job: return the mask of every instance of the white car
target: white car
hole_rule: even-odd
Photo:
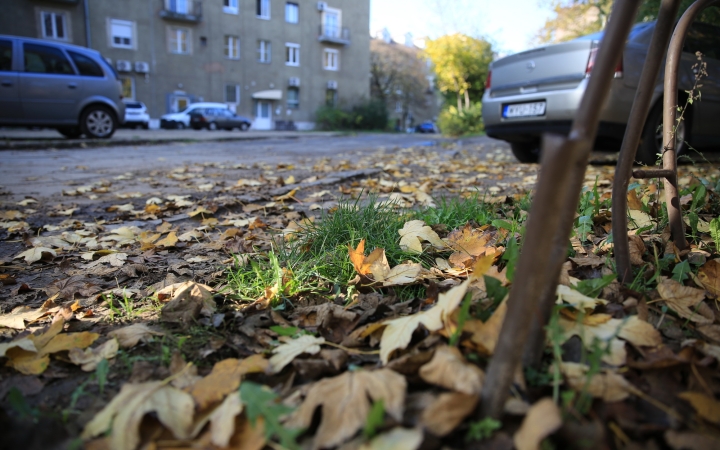
[[[229,109],[227,104],[222,103],[204,102],[199,102],[197,103],[192,103],[182,111],[177,113],[172,113],[161,116],[160,123],[160,128],[167,129],[182,129],[190,127],[190,113],[199,108],[212,108]]]
[[[136,128],[140,127],[148,130],[150,117],[145,106],[142,102],[126,100],[125,102],[125,127]]]

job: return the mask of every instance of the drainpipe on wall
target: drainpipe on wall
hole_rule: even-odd
[[[88,0],[84,0],[83,3],[84,14],[85,24],[85,32],[86,46],[91,49],[91,35],[89,15],[89,5]]]

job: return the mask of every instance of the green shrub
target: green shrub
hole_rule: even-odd
[[[323,106],[316,111],[316,128],[323,130],[381,130],[386,129],[388,122],[388,116],[386,107],[382,102],[375,100],[371,100],[354,105],[350,110],[344,110],[340,108],[327,106]]]
[[[474,134],[482,132],[485,129],[482,121],[482,103],[475,103],[470,108],[459,111],[455,106],[449,106],[440,113],[438,117],[438,126],[443,134],[454,137],[469,134]]]
[[[348,113],[338,108],[327,106],[323,106],[316,111],[316,127],[321,130],[337,130],[348,129],[352,121],[351,115]]]

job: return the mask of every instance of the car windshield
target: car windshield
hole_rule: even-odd
[[[642,23],[635,24],[629,33],[628,40],[633,40],[636,36],[650,27],[654,25],[655,22],[644,22]],[[594,33],[580,37],[574,39],[579,41],[586,40],[601,41],[604,35],[604,31],[599,31],[601,32]]]

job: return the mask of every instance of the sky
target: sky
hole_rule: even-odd
[[[534,47],[532,40],[535,34],[551,15],[550,2],[541,0],[370,0],[371,14],[370,26],[371,32],[387,28],[396,39],[410,32],[415,37],[426,37],[435,38],[444,34],[460,32],[476,37],[484,37],[492,43],[495,51],[502,55],[511,54]]]

